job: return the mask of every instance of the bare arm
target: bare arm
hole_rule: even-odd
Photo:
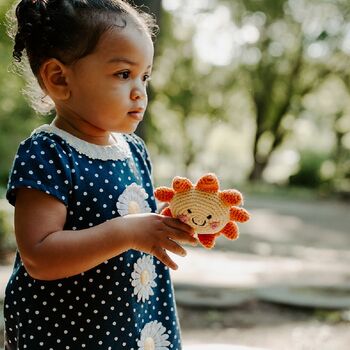
[[[131,249],[136,249],[154,255],[171,268],[176,269],[176,265],[167,254],[166,249],[182,256],[186,254],[185,250],[175,241],[195,244],[196,240],[191,235],[193,230],[188,226],[175,219],[156,214],[129,215],[113,219],[91,228],[76,231],[63,229],[67,214],[65,205],[53,197],[36,190],[25,188],[17,190],[15,213],[15,229],[17,244],[23,262],[29,274],[34,278],[48,280],[52,280],[72,276],[94,267],[104,261]]]

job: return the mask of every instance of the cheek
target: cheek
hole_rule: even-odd
[[[79,85],[75,86],[73,90],[73,98],[75,98],[76,102],[81,104],[82,106],[87,107],[89,104],[89,108],[91,108],[91,106],[95,106],[104,96],[100,92],[102,89],[98,82],[93,83],[89,81],[89,82],[84,84],[83,86]]]
[[[214,221],[209,224],[211,228],[211,229],[215,230],[216,229],[220,226],[220,221]]]

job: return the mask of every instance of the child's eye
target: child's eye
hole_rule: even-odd
[[[207,218],[208,219],[210,220],[212,217],[212,215],[208,215]]]
[[[130,72],[128,71],[122,71],[124,72],[120,72],[113,74],[116,76],[124,80],[127,80],[130,76]]]

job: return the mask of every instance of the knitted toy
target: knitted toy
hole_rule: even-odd
[[[237,207],[244,201],[241,193],[234,189],[219,191],[219,181],[215,174],[206,174],[200,178],[194,186],[188,178],[175,177],[172,182],[172,188],[164,187],[158,187],[155,191],[155,197],[162,202],[168,202],[169,206],[164,209],[160,214],[172,217],[176,217],[193,228],[201,244],[208,249],[214,246],[216,237],[222,234],[232,240],[237,239],[239,234],[238,225],[233,221],[242,222],[248,221],[250,217],[249,213],[243,208]]]

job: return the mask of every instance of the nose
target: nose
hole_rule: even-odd
[[[147,94],[146,92],[146,88],[143,84],[137,83],[139,84],[135,84],[135,86],[133,86],[131,91],[130,94],[130,98],[133,100],[137,100],[146,98]]]

